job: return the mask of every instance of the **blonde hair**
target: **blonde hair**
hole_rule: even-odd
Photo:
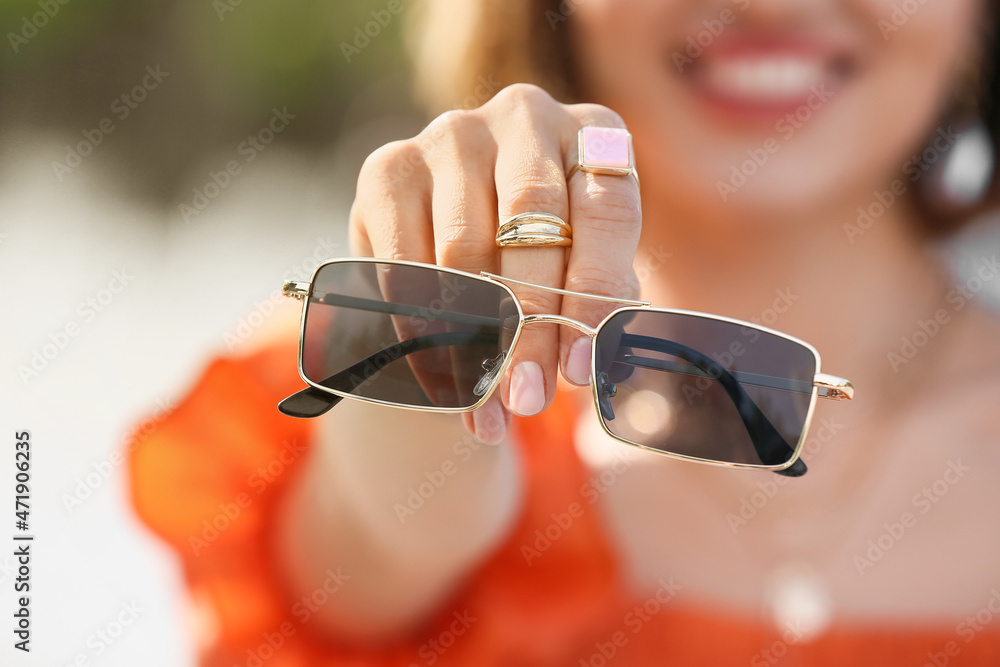
[[[574,81],[572,76],[569,17],[577,0],[426,0],[414,7],[408,34],[408,46],[414,65],[414,86],[419,101],[432,116],[452,108],[478,106],[503,87],[518,82],[535,83],[563,102],[575,101]]]

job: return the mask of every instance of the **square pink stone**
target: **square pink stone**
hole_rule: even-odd
[[[581,153],[580,160],[581,165],[614,169],[628,169],[632,166],[630,150],[630,135],[628,131],[623,129],[588,126],[581,129],[580,149]]]

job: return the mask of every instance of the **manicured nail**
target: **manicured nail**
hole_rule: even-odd
[[[591,353],[591,342],[589,338],[585,336],[581,336],[572,344],[568,354],[566,366],[564,370],[564,374],[567,379],[574,384],[579,385],[589,385]]]
[[[501,404],[498,399],[492,398],[482,406],[473,412],[472,415],[476,438],[486,444],[498,444],[503,440],[506,430],[506,424]]]
[[[510,407],[513,412],[521,416],[530,416],[539,413],[544,407],[545,399],[543,373],[539,365],[532,361],[518,363],[511,376],[510,387]]]

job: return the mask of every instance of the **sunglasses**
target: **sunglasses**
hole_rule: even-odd
[[[367,258],[332,259],[318,266],[310,282],[285,281],[282,294],[303,300],[298,371],[309,387],[286,398],[277,406],[282,413],[299,419],[320,416],[346,397],[402,408],[438,412],[470,412],[483,405],[499,384],[524,327],[539,323],[565,324],[591,338],[591,388],[600,423],[611,438],[672,457],[718,465],[767,469],[788,476],[800,476],[808,470],[799,457],[817,398],[853,399],[853,387],[847,380],[820,372],[820,355],[810,344],[766,327],[724,317],[682,310],[652,308],[648,303],[545,287],[484,272],[479,275],[416,262]],[[595,327],[557,314],[525,314],[511,284],[563,295],[622,304]]]

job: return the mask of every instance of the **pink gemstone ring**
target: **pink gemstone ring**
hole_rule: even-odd
[[[638,179],[638,175],[635,169],[631,134],[627,130],[607,127],[585,126],[578,131],[578,162],[572,166],[567,176],[567,181],[577,170],[599,174],[622,175],[633,175]]]

